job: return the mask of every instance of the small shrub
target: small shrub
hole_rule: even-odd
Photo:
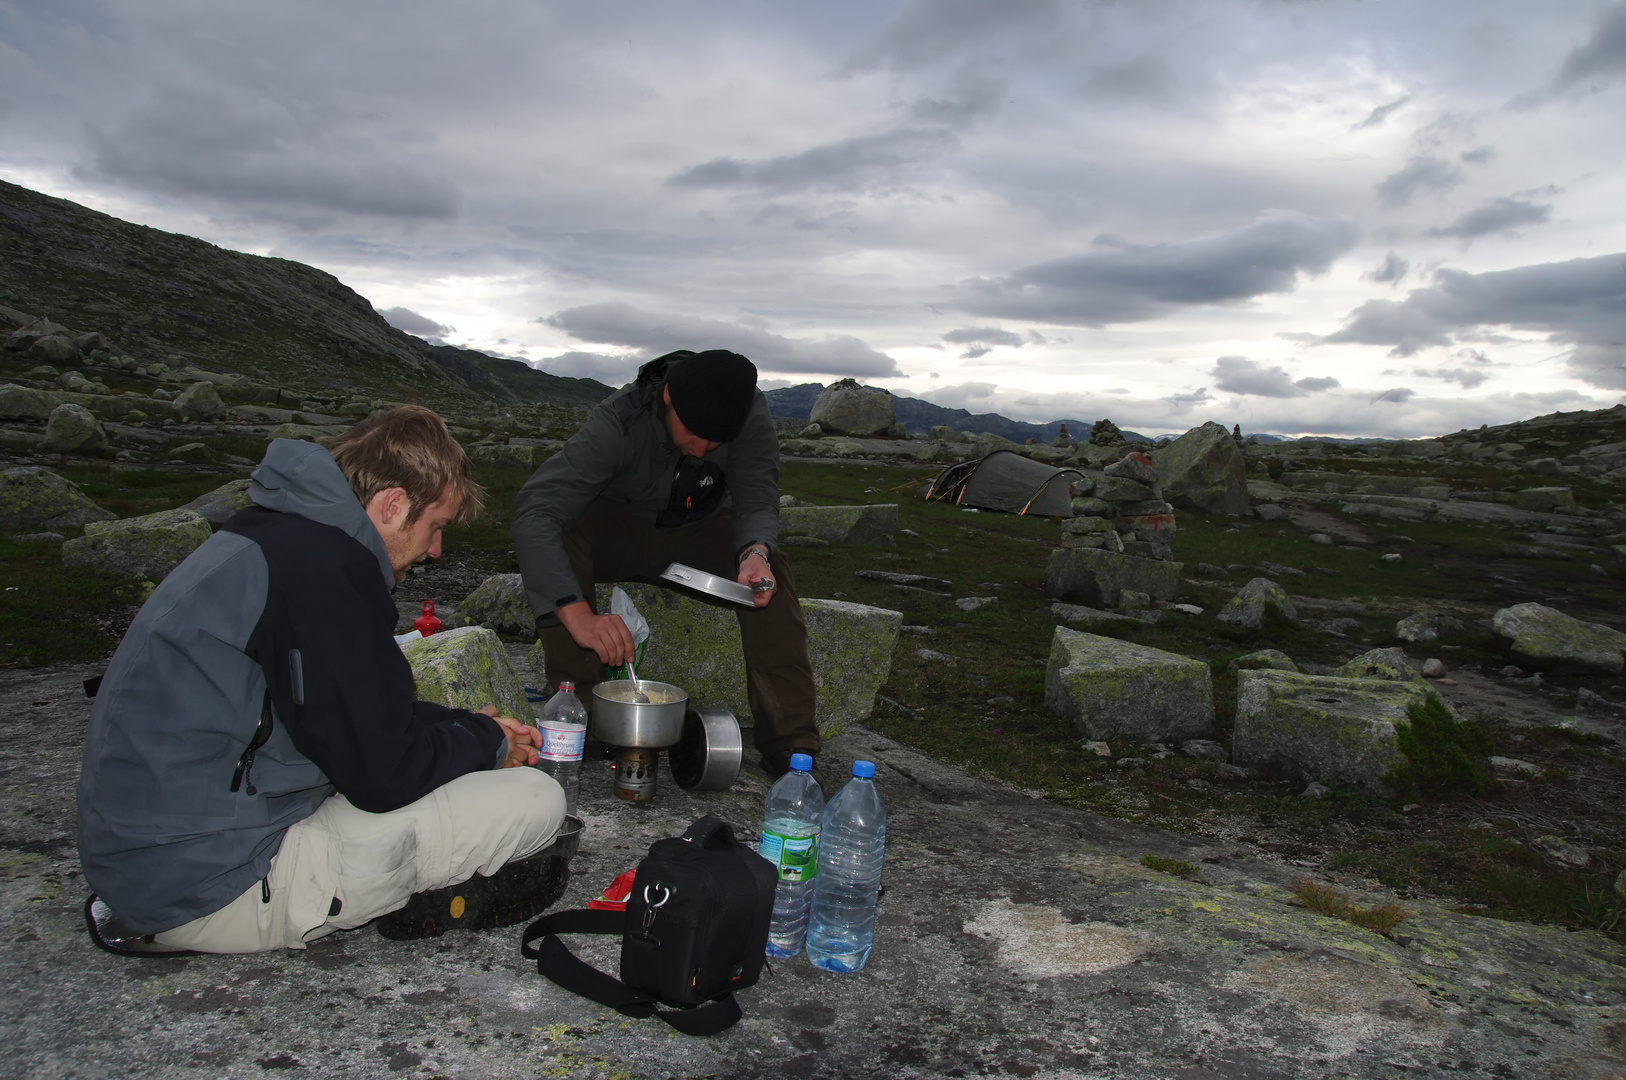
[[[1575,906],[1574,911],[1580,925],[1612,935],[1626,935],[1626,900],[1607,886],[1594,893],[1589,884],[1584,887],[1583,898]]]
[[[1409,917],[1409,913],[1393,902],[1367,908],[1357,905],[1346,895],[1333,888],[1305,879],[1294,884],[1294,893],[1303,907],[1327,916],[1344,920],[1388,937],[1399,924]]]
[[[1476,723],[1455,718],[1438,695],[1430,693],[1422,700],[1414,703],[1407,709],[1407,722],[1397,726],[1397,744],[1406,761],[1388,771],[1383,780],[1401,798],[1423,797],[1437,799],[1456,793],[1483,795],[1495,790],[1497,783],[1488,761],[1489,739]]]
[[[1141,864],[1149,868],[1183,878],[1191,878],[1197,876],[1198,868],[1188,861],[1149,854],[1144,854],[1140,860]]]

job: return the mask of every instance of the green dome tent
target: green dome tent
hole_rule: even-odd
[[[934,481],[926,496],[928,500],[949,500],[962,507],[1042,516],[1071,517],[1072,483],[1086,479],[1079,470],[1052,466],[1027,458],[1010,450],[997,450],[980,460],[960,463],[946,468]]]

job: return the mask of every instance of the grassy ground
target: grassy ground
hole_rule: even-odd
[[[1493,752],[1537,762],[1544,772],[1483,797],[1449,798],[1408,809],[1344,793],[1315,801],[1298,798],[1302,783],[1221,778],[1215,763],[1146,747],[1113,745],[1114,757],[1142,759],[1126,767],[1084,751],[1078,733],[1043,707],[1044,672],[1056,624],[1041,589],[1045,564],[1061,530],[1055,521],[965,511],[919,498],[930,473],[888,465],[785,464],[781,489],[808,503],[897,502],[901,524],[895,547],[797,547],[789,550],[799,592],[903,610],[906,630],[870,724],[889,736],[943,760],[1069,805],[1267,851],[1288,860],[1383,883],[1405,895],[1439,895],[1490,915],[1626,930],[1626,914],[1607,887],[1626,860],[1626,820],[1615,797],[1626,781],[1620,750],[1558,729],[1484,716]],[[1218,741],[1229,744],[1236,689],[1227,661],[1260,648],[1279,648],[1304,664],[1336,664],[1391,640],[1394,620],[1431,603],[1462,612],[1468,628],[1434,646],[1455,670],[1494,671],[1508,661],[1494,638],[1477,623],[1499,604],[1562,597],[1568,605],[1620,610],[1626,600],[1619,578],[1597,579],[1583,562],[1510,562],[1496,557],[1502,544],[1522,540],[1505,530],[1466,525],[1360,526],[1374,541],[1364,546],[1317,545],[1299,527],[1181,515],[1174,552],[1187,565],[1182,600],[1205,607],[1205,615],[1112,631],[1116,636],[1204,659],[1213,669]],[[27,666],[108,655],[134,610],[128,586],[100,575],[63,570],[56,546],[0,542],[0,615],[7,619],[0,665]],[[1279,622],[1254,635],[1227,634],[1211,616],[1265,560],[1306,571],[1282,582],[1321,618],[1334,613],[1357,622],[1342,638]],[[525,470],[481,466],[489,511],[476,523],[447,530],[448,561],[466,560],[470,579],[509,568],[511,506]],[[179,505],[229,478],[199,473],[126,473],[89,469],[68,474],[98,502],[126,516]],[[948,598],[858,578],[860,568],[918,573],[950,580],[956,597],[997,596],[998,603],[965,614]],[[1579,685],[1622,699],[1620,680],[1559,675],[1537,701],[1556,719]],[[1544,834],[1563,835],[1590,848],[1595,862],[1584,870],[1559,870],[1535,845]],[[1197,562],[1236,567],[1219,581],[1191,579]],[[1377,559],[1386,550],[1404,554],[1398,566]]]

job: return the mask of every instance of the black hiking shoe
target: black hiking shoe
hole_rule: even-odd
[[[412,940],[437,937],[451,929],[482,930],[509,926],[529,919],[559,899],[569,882],[569,860],[579,844],[581,821],[570,817],[554,842],[531,856],[509,862],[489,878],[478,874],[460,884],[414,894],[403,907],[374,920],[381,936],[394,940]]]

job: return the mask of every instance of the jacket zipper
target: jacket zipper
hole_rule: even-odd
[[[271,736],[273,728],[273,717],[270,694],[268,688],[263,699],[262,714],[253,739],[238,760],[229,791],[236,793],[246,780],[246,791],[249,796],[257,795],[257,790],[252,781],[252,769],[257,750],[264,746]]]

